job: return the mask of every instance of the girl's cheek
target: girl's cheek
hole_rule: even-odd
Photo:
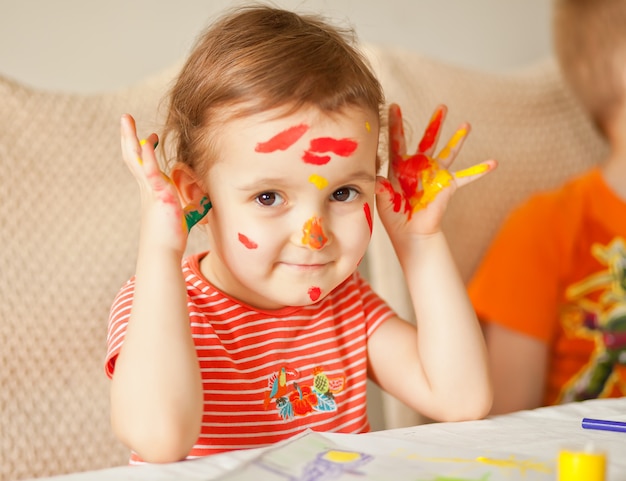
[[[370,237],[371,237],[373,229],[372,212],[370,206],[368,202],[365,202],[363,208],[366,221],[369,229]]]
[[[258,243],[244,234],[242,233],[238,233],[238,240],[242,245],[248,249],[257,249],[258,247]]]

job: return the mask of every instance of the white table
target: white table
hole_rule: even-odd
[[[626,421],[626,398],[605,400],[595,400],[490,417],[484,420],[453,423],[436,423],[359,435],[349,435],[308,433],[287,444],[283,443],[271,448],[232,452],[191,461],[162,465],[128,466],[47,478],[56,481],[92,481],[115,480],[187,481],[225,479],[234,480],[249,479],[256,480],[302,479],[303,468],[295,460],[309,456],[320,456],[323,452],[343,455],[342,463],[347,466],[346,450],[366,457],[337,474],[306,478],[311,480],[374,479],[410,479],[425,481],[446,480],[462,481],[537,480],[556,480],[557,458],[560,451],[583,450],[590,446],[607,454],[607,481],[626,481],[626,433],[583,429],[580,424],[583,417]],[[337,467],[325,461],[314,465],[317,471]],[[290,478],[281,473],[283,469],[293,469]],[[386,476],[380,476],[381,469],[385,469]]]

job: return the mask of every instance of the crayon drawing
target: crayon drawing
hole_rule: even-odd
[[[389,440],[363,435],[317,433],[308,431],[268,449],[246,464],[218,479],[233,481],[252,479],[262,479],[266,481],[331,481],[364,480],[385,481],[391,479],[395,481],[553,481],[555,474],[555,460],[530,459],[503,452],[477,452],[470,449],[450,449],[445,446],[428,443],[402,440]]]

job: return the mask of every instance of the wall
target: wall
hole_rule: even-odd
[[[172,65],[184,57],[196,36],[212,17],[227,7],[242,2],[222,0],[105,0],[0,0],[0,73],[34,86],[54,90],[89,92],[112,90],[129,85]],[[396,45],[465,66],[498,71],[504,71],[524,66],[548,55],[550,51],[549,16],[550,0],[280,0],[273,4],[300,11],[319,11],[340,22],[354,25],[362,41]]]

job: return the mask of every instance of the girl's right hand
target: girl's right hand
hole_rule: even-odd
[[[130,114],[124,114],[121,118],[121,145],[123,157],[127,166],[139,184],[141,197],[141,247],[148,247],[147,242],[153,247],[160,247],[174,252],[182,256],[186,247],[188,234],[187,226],[177,190],[170,178],[160,170],[155,154],[154,147],[158,140],[157,135],[153,133],[141,142],[137,136],[135,121]]]

